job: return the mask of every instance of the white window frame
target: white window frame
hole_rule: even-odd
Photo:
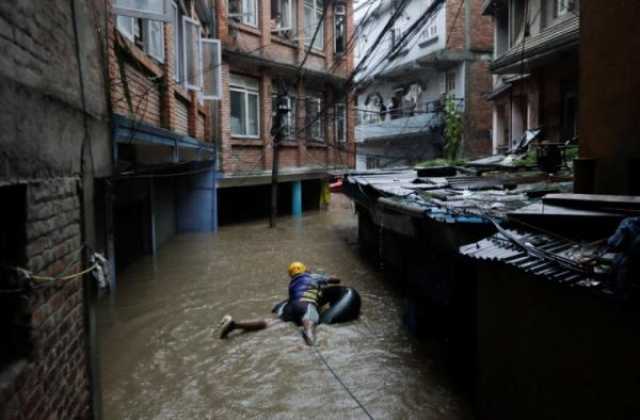
[[[228,0],[227,6],[228,18],[235,19],[239,19],[240,23],[257,28],[259,20],[259,5],[257,0]],[[239,13],[229,13],[229,7],[232,2],[237,2],[239,11]],[[248,5],[251,5],[253,9],[253,13],[248,13],[245,11],[249,9]]]
[[[305,107],[305,113],[309,122],[306,124],[308,127],[310,138],[315,141],[324,142],[324,131],[322,111],[322,105],[323,99],[319,97],[309,96],[307,99],[307,103],[315,103],[317,108],[316,112],[319,117],[312,124],[311,122],[312,118],[308,114],[308,106]],[[317,117],[315,114],[313,118]],[[319,134],[316,136],[316,132]]]
[[[220,100],[222,97],[222,79],[221,68],[222,64],[221,57],[221,49],[222,47],[219,39],[201,38],[200,41],[200,52],[203,56],[206,49],[203,45],[212,45],[214,56],[211,60],[212,69],[204,69],[204,60],[202,55],[200,70],[201,70],[202,88],[202,94],[201,98],[204,100]],[[207,94],[206,87],[204,82],[207,77],[213,77],[215,85],[213,94]]]
[[[347,41],[346,26],[346,8],[345,4],[338,4],[335,6],[334,23],[334,53],[339,54],[345,54],[346,52]],[[343,45],[341,46],[343,50],[338,53],[338,39],[339,41],[338,33],[339,26],[341,24]]]
[[[322,0],[302,0],[304,3],[303,8],[311,7],[312,15],[314,17],[313,22],[308,22],[304,19],[304,44],[308,47],[310,46],[315,49],[320,50],[324,50],[324,29],[325,19],[322,19],[324,4],[320,4]],[[315,40],[315,45],[311,46],[311,40],[321,18],[322,22]],[[306,36],[308,32],[309,36]],[[305,16],[303,12],[303,17]]]
[[[161,5],[162,11],[157,11],[150,8],[146,8],[144,7],[138,8],[131,4],[131,0],[113,0],[112,10],[114,15],[118,15],[153,20],[171,23],[172,19],[171,12],[171,7],[170,0],[148,0],[149,2],[153,2]]]
[[[570,5],[568,4],[572,1],[570,0],[555,0],[556,5],[556,17],[561,17],[567,14],[571,9]]]
[[[232,92],[241,94],[243,98],[243,104],[245,111],[245,121],[241,122],[244,126],[245,132],[249,133],[249,111],[249,96],[256,96],[257,100],[256,101],[257,106],[256,115],[257,120],[256,129],[257,130],[256,134],[240,134],[231,132],[232,137],[239,138],[256,139],[260,138],[261,123],[260,102],[261,101],[259,85],[259,80],[236,75],[232,75],[229,88],[230,96]],[[231,100],[229,101],[229,107],[231,108]],[[229,114],[231,117],[231,110],[229,108]]]
[[[258,27],[259,4],[257,0],[242,0],[242,9],[243,13],[242,19],[242,23],[254,27]],[[246,6],[252,3],[253,13],[245,13]],[[253,21],[248,20],[251,18]]]
[[[200,23],[197,21],[187,16],[182,16],[183,34],[183,73],[184,85],[187,90],[201,91],[203,83],[202,76],[202,64],[200,36]],[[193,56],[195,59],[194,65],[196,66],[195,73],[196,77],[200,80],[195,80],[196,84],[190,83],[188,67],[188,50],[189,46],[193,52]],[[194,45],[188,46],[187,41],[186,31],[189,30],[189,25],[195,26],[198,35],[194,41]]]
[[[297,98],[294,96],[286,96],[287,106],[289,110],[286,117],[286,122],[285,139],[295,139],[297,127],[296,126],[296,113],[297,109],[296,104]],[[275,118],[277,111],[277,101],[278,95],[274,94],[272,97],[272,113]]]
[[[154,58],[159,62],[164,63],[165,55],[164,25],[164,22],[160,21],[152,20],[143,20],[143,29],[144,33],[143,37],[144,43],[144,49],[147,54]],[[160,46],[159,44],[160,51],[157,53],[152,50],[151,36],[152,32],[151,25],[160,25],[159,31],[160,37]]]
[[[116,18],[116,27],[121,34],[126,38],[133,42],[135,41],[134,28],[135,20],[132,16],[117,15]]]
[[[183,72],[184,46],[182,27],[182,18],[183,14],[179,5],[174,1],[172,1],[172,5],[174,14],[173,18],[174,32],[173,30],[174,38],[174,80],[179,83],[181,83],[184,77]]]
[[[422,36],[423,40],[428,41],[434,39],[438,37],[438,28],[437,23],[433,23],[430,25],[426,26],[422,33]]]
[[[337,143],[345,143],[347,139],[347,107],[346,103],[342,102],[337,102],[335,108],[335,127],[336,139]],[[340,121],[342,121],[343,127],[343,136],[341,139],[338,134],[340,132],[338,128]]]
[[[270,31],[273,33],[278,33],[283,32],[290,31],[294,29],[294,13],[297,13],[297,9],[293,7],[294,0],[271,0],[272,3],[275,2],[279,3],[278,10],[281,10],[280,14],[281,18],[280,22],[276,22],[276,27]],[[282,17],[283,15],[282,10],[285,10],[285,8],[288,9],[288,22],[282,22]],[[274,19],[273,15],[271,19]]]

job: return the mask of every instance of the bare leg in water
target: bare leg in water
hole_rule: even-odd
[[[256,331],[268,328],[281,321],[280,319],[276,318],[259,319],[240,321],[234,321],[229,314],[224,316],[220,323],[220,338],[225,339],[228,335],[228,334],[237,329],[245,331]]]
[[[311,320],[306,319],[302,321],[303,329],[303,337],[307,345],[312,346],[314,345],[315,341],[315,331],[316,323]]]

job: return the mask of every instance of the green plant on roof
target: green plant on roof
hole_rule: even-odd
[[[462,115],[458,108],[456,101],[452,95],[448,95],[445,100],[445,104],[444,117],[445,121],[444,136],[445,141],[444,150],[444,158],[450,161],[454,161],[458,156],[460,146],[463,132],[463,120]]]
[[[441,159],[436,159],[424,161],[417,163],[415,167],[422,168],[428,168],[444,166],[460,166],[465,164],[465,160],[450,160],[439,158]]]

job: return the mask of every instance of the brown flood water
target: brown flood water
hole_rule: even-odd
[[[98,308],[98,325],[104,418],[125,419],[367,418],[362,410],[303,340],[293,324],[280,324],[268,330],[231,336],[227,341],[218,339],[214,329],[221,317],[229,312],[237,319],[268,316],[274,303],[286,297],[288,262],[300,259],[313,269],[337,275],[345,284],[357,288],[363,299],[361,319],[352,323],[318,327],[316,347],[350,390],[375,419],[471,419],[468,401],[454,390],[438,361],[438,345],[414,340],[401,326],[402,301],[398,294],[383,281],[382,275],[358,255],[356,219],[347,198],[334,195],[330,210],[307,213],[300,219],[280,218],[276,229],[268,229],[266,220],[224,227],[215,235],[179,235],[161,248],[155,259],[150,257],[135,263],[119,276],[117,294],[103,299]]]

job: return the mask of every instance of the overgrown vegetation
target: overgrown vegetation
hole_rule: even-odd
[[[453,96],[449,95],[445,100],[444,120],[445,125],[444,132],[444,137],[445,141],[444,148],[444,156],[446,160],[453,161],[457,159],[462,138],[463,130],[463,118],[461,113]]]
[[[436,159],[420,162],[415,167],[422,168],[427,168],[445,166],[461,166],[466,162],[462,160],[449,160],[441,158],[440,159]]]

